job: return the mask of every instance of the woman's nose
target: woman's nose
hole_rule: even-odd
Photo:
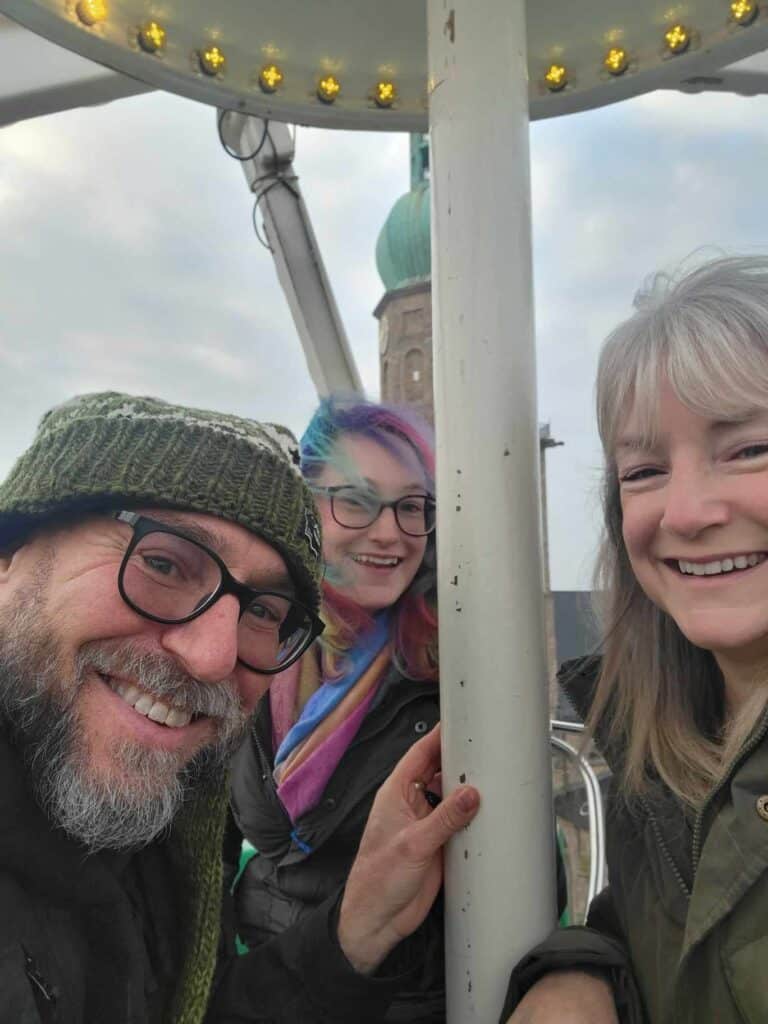
[[[681,537],[694,538],[710,527],[726,524],[730,517],[729,505],[719,492],[717,484],[710,473],[703,471],[688,471],[676,474],[673,472],[665,490],[665,504],[661,524],[662,528]]]
[[[393,507],[384,507],[377,518],[368,528],[368,536],[372,539],[381,542],[390,542],[399,539],[399,529]]]

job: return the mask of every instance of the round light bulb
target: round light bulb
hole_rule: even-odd
[[[206,74],[210,76],[215,76],[223,70],[226,64],[226,60],[225,56],[219,47],[214,45],[203,50],[199,51],[199,59],[201,70]]]
[[[284,75],[281,69],[275,64],[268,64],[262,68],[259,74],[259,83],[263,91],[269,93],[275,93],[284,80]]]
[[[548,69],[544,76],[544,80],[548,89],[553,92],[557,92],[563,89],[568,83],[568,73],[566,68],[562,65],[553,63]]]
[[[155,21],[150,21],[142,25],[138,33],[138,40],[141,47],[146,53],[156,53],[164,48],[166,39],[166,31],[160,24]]]
[[[666,31],[664,38],[667,48],[673,54],[677,55],[686,51],[690,43],[691,37],[690,32],[683,24],[676,24]]]
[[[336,99],[341,90],[341,86],[338,80],[335,76],[329,74],[320,79],[317,86],[317,94],[320,100],[326,103],[333,103]]]
[[[377,83],[374,92],[374,98],[376,103],[379,107],[386,108],[391,106],[397,98],[397,90],[395,85],[392,81],[382,80]]]
[[[626,50],[620,47],[613,47],[607,53],[604,59],[603,64],[605,68],[611,75],[618,76],[623,74],[627,69],[629,65],[629,57]]]
[[[758,4],[752,0],[733,0],[730,6],[731,14],[734,21],[743,26],[751,24],[755,19],[758,13]]]
[[[105,0],[79,0],[75,8],[76,15],[82,23],[90,27],[106,19],[108,15],[108,6]]]

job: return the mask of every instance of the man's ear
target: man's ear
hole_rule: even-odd
[[[7,582],[13,570],[22,547],[18,547],[11,551],[0,551],[0,584]]]

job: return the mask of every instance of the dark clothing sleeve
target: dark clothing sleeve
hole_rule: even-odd
[[[205,1024],[361,1024],[374,1024],[382,1019],[393,997],[413,973],[406,964],[415,962],[416,956],[409,954],[409,942],[401,944],[372,977],[355,972],[342,951],[336,936],[340,898],[338,893],[292,927],[243,955],[236,956],[231,947],[222,951],[220,965]],[[224,927],[224,940],[227,945],[231,930]]]
[[[517,965],[512,973],[500,1024],[504,1024],[528,990],[545,975],[555,970],[582,970],[600,975],[611,984],[621,1024],[645,1024],[646,1019],[641,998],[631,967],[629,956],[621,936],[621,930],[612,905],[608,887],[594,899],[590,907],[588,926],[557,929],[542,943],[529,952]]]

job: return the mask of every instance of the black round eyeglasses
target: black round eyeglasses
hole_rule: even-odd
[[[410,536],[418,537],[427,535],[434,531],[436,523],[436,504],[433,496],[421,494],[407,494],[393,501],[383,501],[374,494],[351,485],[341,485],[328,487],[312,486],[312,490],[328,497],[332,517],[339,525],[351,529],[363,529],[374,523],[385,508],[392,508],[397,525],[402,532]]]
[[[325,628],[318,616],[280,589],[270,590],[254,589],[236,580],[218,555],[204,544],[186,535],[182,529],[127,511],[119,511],[113,517],[133,528],[133,536],[124,555],[118,575],[118,588],[124,602],[145,619],[166,624],[181,624],[199,617],[224,595],[233,593],[240,605],[237,641],[238,662],[252,671],[267,675],[279,673],[297,660]]]

